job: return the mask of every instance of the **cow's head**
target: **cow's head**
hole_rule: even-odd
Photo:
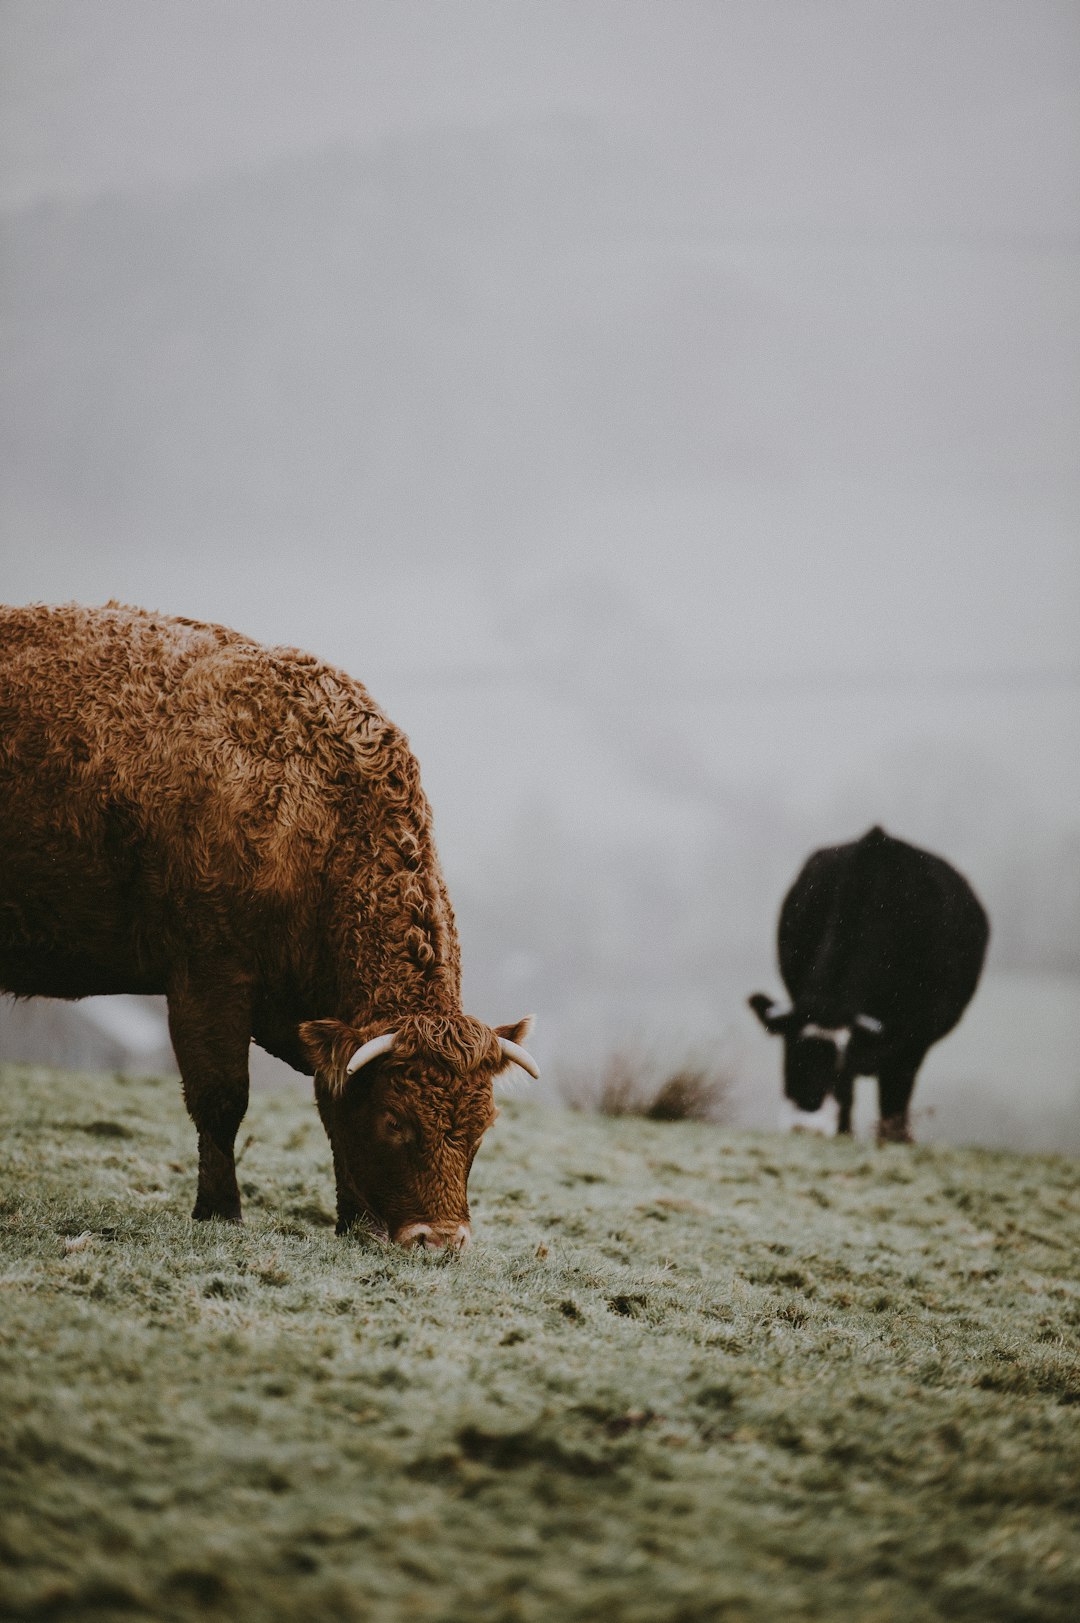
[[[482,1136],[494,1120],[493,1077],[514,1062],[536,1076],[536,1066],[520,1044],[532,1021],[494,1028],[465,1017],[412,1016],[393,1022],[393,1030],[355,1028],[332,1019],[309,1022],[300,1027],[300,1036],[315,1067],[316,1100],[333,1152],[338,1191],[338,1230],[365,1216],[377,1232],[401,1245],[461,1251],[471,1240],[467,1191],[469,1173]]]
[[[834,1089],[838,1075],[843,1069],[850,1075],[870,1066],[881,1035],[881,1023],[871,1016],[859,1014],[845,1026],[823,1028],[795,1009],[776,1004],[764,994],[756,993],[747,1001],[767,1031],[784,1038],[784,1093],[801,1111],[816,1112]]]

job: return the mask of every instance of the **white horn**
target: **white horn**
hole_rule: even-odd
[[[346,1075],[352,1075],[365,1065],[392,1049],[397,1038],[397,1032],[389,1032],[368,1041],[359,1047],[347,1064]]]
[[[504,1037],[499,1037],[500,1047],[504,1055],[517,1064],[535,1079],[539,1079],[539,1072],[536,1063],[523,1047]]]
[[[853,1025],[873,1034],[880,1034],[883,1030],[883,1023],[872,1015],[860,1014],[854,1018]]]

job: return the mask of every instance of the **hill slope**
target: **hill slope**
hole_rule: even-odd
[[[195,1146],[174,1085],[9,1068],[0,1080],[0,1611],[16,1617],[514,1620],[883,1619],[1071,1617],[1080,1598],[1080,1559],[1072,1535],[1080,1502],[1080,1291],[1071,1261],[1080,1232],[1080,1189],[1074,1163],[985,1152],[895,1150],[545,1113],[519,1099],[507,1103],[473,1173],[478,1245],[449,1266],[333,1238],[329,1158],[310,1099],[291,1091],[254,1098],[241,1170],[248,1220],[242,1231],[188,1223]]]

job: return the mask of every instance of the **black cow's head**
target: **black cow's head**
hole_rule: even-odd
[[[747,999],[749,1004],[767,1031],[784,1038],[784,1093],[801,1111],[816,1112],[834,1090],[838,1076],[844,1069],[851,1075],[866,1067],[882,1030],[879,1021],[860,1013],[849,1025],[826,1029],[810,1020],[796,1009],[782,1007],[760,992]]]

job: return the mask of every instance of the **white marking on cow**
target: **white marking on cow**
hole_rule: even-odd
[[[841,1065],[852,1034],[851,1027],[825,1028],[810,1021],[800,1032],[800,1037],[812,1037],[831,1041],[836,1049],[837,1066]]]

